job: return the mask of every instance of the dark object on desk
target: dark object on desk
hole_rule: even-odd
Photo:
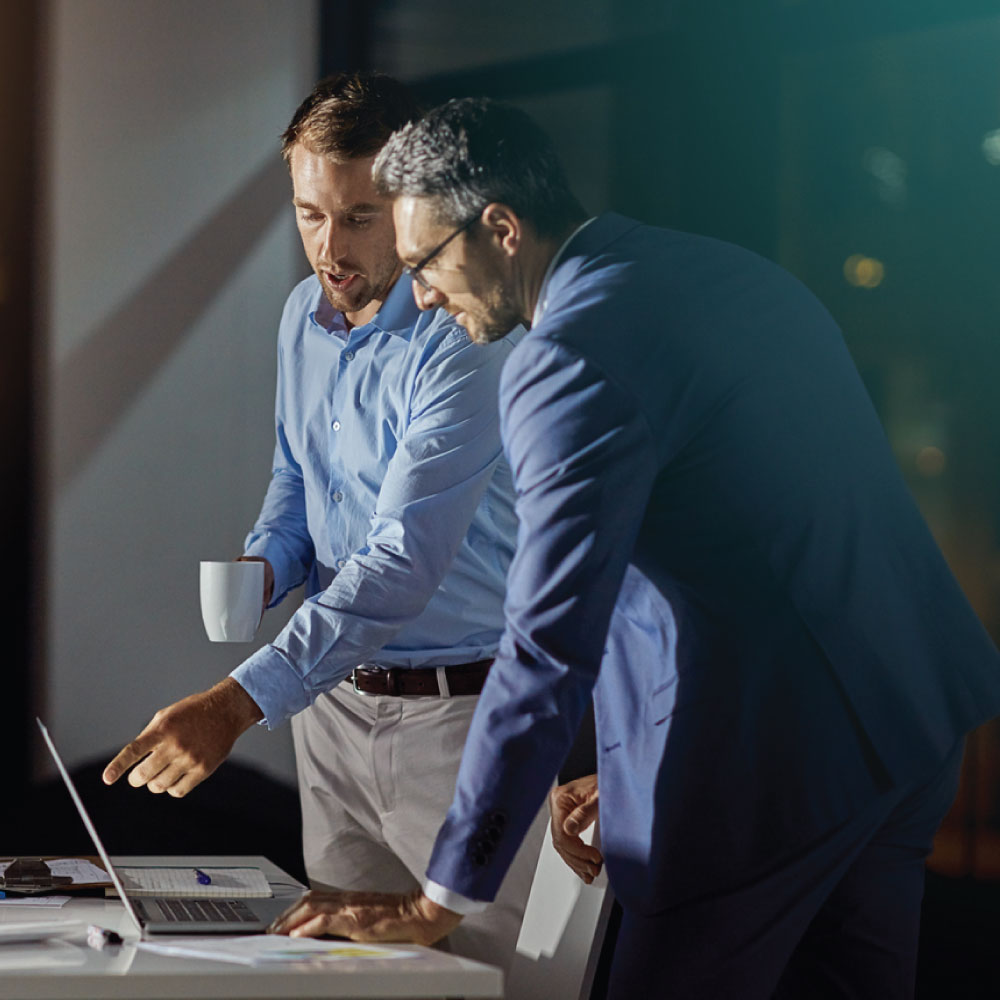
[[[25,893],[44,892],[72,884],[72,877],[53,875],[47,863],[39,857],[21,857],[13,860],[0,878],[0,889]]]
[[[0,855],[0,863],[6,864],[6,869],[0,877],[0,890],[2,894],[19,896],[47,894],[104,895],[105,890],[111,883],[108,877],[92,882],[74,882],[72,876],[55,874],[53,862],[77,861],[86,862],[103,872],[105,867],[96,855],[77,853],[36,853],[23,854],[19,858],[15,852]],[[39,846],[29,843],[21,846]]]

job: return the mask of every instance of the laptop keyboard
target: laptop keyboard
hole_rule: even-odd
[[[260,919],[248,906],[239,900],[155,898],[152,902],[158,906],[164,920],[171,922],[199,922],[232,923],[236,924],[256,922]],[[132,900],[141,918],[147,921],[154,919],[139,899]]]

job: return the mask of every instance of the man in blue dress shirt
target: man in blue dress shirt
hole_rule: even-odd
[[[502,435],[517,487],[518,547],[508,578],[505,634],[470,730],[452,806],[437,841],[423,893],[404,897],[329,895],[304,900],[277,925],[285,932],[431,941],[491,899],[567,748],[592,691],[596,707],[599,790],[591,777],[553,795],[553,829],[562,855],[585,880],[606,860],[613,890],[625,909],[610,984],[614,998],[911,997],[925,855],[955,789],[964,732],[1000,712],[1000,657],[952,577],[907,490],[838,329],[824,308],[793,276],[751,253],[718,241],[650,227],[610,213],[589,221],[571,195],[544,134],[520,111],[483,100],[453,101],[392,136],[375,165],[377,187],[393,197],[398,247],[421,307],[448,309],[477,341],[490,345],[521,321],[532,325],[504,367],[500,395]],[[603,857],[578,840],[599,805]]]
[[[384,75],[342,75],[323,81],[300,107],[283,137],[300,236],[314,274],[297,285],[286,302],[279,329],[275,451],[272,478],[243,557],[265,562],[265,602],[272,606],[305,581],[307,598],[274,642],[260,649],[217,686],[165,709],[106,769],[109,783],[134,764],[129,783],[181,797],[218,767],[242,732],[259,719],[272,729],[292,717],[303,815],[304,854],[310,880],[316,886],[370,886],[401,891],[418,885],[453,791],[465,733],[503,627],[502,597],[516,532],[510,471],[501,454],[497,407],[499,373],[514,344],[501,342],[483,352],[445,312],[418,310],[395,253],[391,202],[375,193],[371,173],[373,158],[393,130],[418,114],[404,87]],[[503,966],[511,959],[544,824],[539,821],[503,891],[501,904],[455,934],[450,944],[459,953]]]

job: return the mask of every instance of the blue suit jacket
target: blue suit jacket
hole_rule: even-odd
[[[544,316],[508,359],[500,392],[504,439],[518,489],[519,540],[508,583],[507,629],[468,738],[455,797],[427,872],[433,880],[474,898],[489,900],[568,748],[592,687],[596,708],[603,848],[614,890],[625,905],[648,911],[745,881],[858,812],[881,792],[922,775],[939,763],[969,728],[1000,712],[1000,659],[945,564],[897,470],[880,425],[835,323],[810,293],[784,270],[739,248],[606,215],[577,234],[552,273]]]

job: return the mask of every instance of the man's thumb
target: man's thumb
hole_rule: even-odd
[[[597,802],[596,798],[580,804],[569,813],[563,824],[564,832],[568,835],[575,836],[590,826],[596,818]]]

